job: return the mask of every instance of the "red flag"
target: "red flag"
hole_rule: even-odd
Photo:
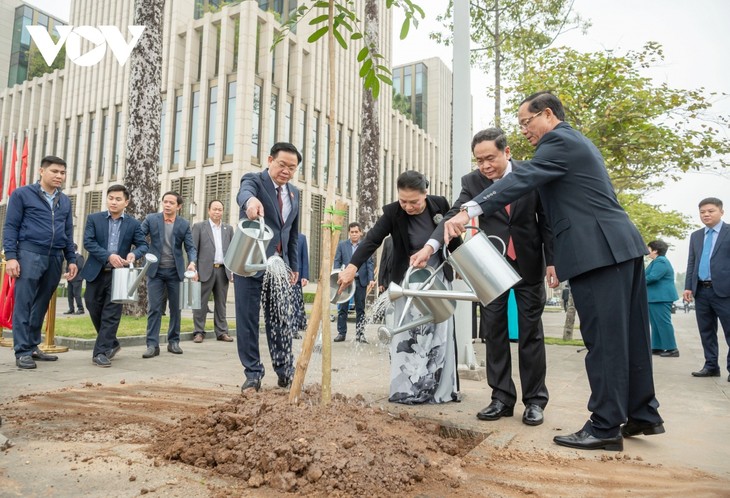
[[[16,175],[15,171],[17,162],[17,149],[15,140],[13,140],[13,144],[12,151],[10,168],[10,176],[8,188],[8,195],[9,197],[16,188]]]
[[[15,279],[11,279],[6,273],[2,285],[2,289],[0,292],[0,327],[12,329],[12,318],[14,306],[14,293]]]
[[[25,138],[23,149],[21,156],[21,165],[20,182],[20,186],[25,186],[27,183],[27,178],[28,156],[28,137]]]

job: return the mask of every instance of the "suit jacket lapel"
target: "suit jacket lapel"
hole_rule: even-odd
[[[717,234],[717,239],[715,243],[711,257],[717,252],[719,247],[725,240],[730,232],[730,227],[727,223],[723,223],[720,231],[718,235]]]

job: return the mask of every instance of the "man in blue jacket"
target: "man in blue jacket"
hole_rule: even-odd
[[[66,161],[54,156],[46,156],[41,161],[38,183],[17,188],[9,199],[3,235],[3,245],[7,261],[6,270],[8,276],[15,279],[15,303],[13,315],[13,334],[16,365],[22,369],[36,369],[36,361],[56,361],[59,357],[43,353],[38,347],[41,341],[41,327],[51,298],[57,287],[62,272],[63,260],[67,261],[69,278],[73,279],[77,275],[76,257],[73,238],[73,214],[70,199],[59,190],[66,177]]]

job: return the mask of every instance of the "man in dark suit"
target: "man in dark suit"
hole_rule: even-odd
[[[523,279],[513,287],[518,309],[519,367],[523,401],[525,408],[522,420],[527,425],[539,425],[543,423],[543,411],[548,401],[548,391],[545,383],[546,365],[543,328],[541,318],[546,298],[544,284],[547,270],[548,281],[554,288],[558,283],[552,263],[552,235],[537,192],[531,191],[493,214],[479,216],[479,227],[487,234],[498,237],[504,244],[507,260]],[[504,416],[512,416],[517,397],[512,375],[508,320],[508,306],[509,290],[485,307],[480,304],[482,325],[485,333],[487,357],[487,381],[492,390],[491,404],[477,414],[480,420],[496,420]],[[460,211],[461,206],[495,183],[501,181],[520,167],[521,162],[511,160],[510,151],[504,132],[497,127],[479,131],[473,138],[471,146],[478,168],[461,178],[462,191],[444,220],[450,219]]]
[[[124,212],[129,203],[130,195],[126,186],[116,184],[109,187],[107,191],[107,210],[89,215],[86,222],[84,237],[84,246],[90,255],[79,276],[87,281],[85,298],[88,311],[97,334],[92,356],[92,362],[99,367],[110,367],[112,359],[121,348],[116,336],[122,314],[123,305],[111,302],[113,269],[120,268],[132,263],[146,254],[148,247],[139,222]]]
[[[304,302],[303,292],[303,288],[307,286],[309,282],[309,263],[308,246],[306,237],[303,233],[299,233],[297,247],[298,262],[299,274],[297,283],[292,287],[292,316],[291,321],[292,333],[293,339],[302,339],[300,332],[306,330],[307,326],[307,320]]]
[[[177,192],[166,192],[162,198],[162,212],[147,215],[141,226],[142,233],[150,239],[149,252],[157,257],[158,261],[150,265],[147,275],[148,307],[146,338],[147,349],[141,357],[150,358],[159,355],[159,336],[166,289],[170,312],[170,318],[167,336],[167,351],[176,354],[184,353],[179,345],[181,313],[179,299],[180,282],[184,280],[185,269],[183,246],[187,254],[188,262],[187,271],[196,271],[197,252],[194,245],[189,222],[176,215],[184,200]],[[194,280],[198,278],[196,273]]]
[[[554,261],[557,276],[561,281],[569,280],[576,308],[581,320],[581,333],[588,351],[585,362],[591,392],[588,407],[592,414],[581,430],[569,435],[553,437],[556,444],[582,449],[623,450],[623,437],[664,433],[663,421],[659,414],[653,381],[647,298],[643,259],[648,250],[640,234],[618,202],[600,152],[587,138],[564,122],[565,112],[559,99],[548,92],[539,92],[526,98],[519,106],[518,117],[522,133],[536,149],[534,157],[462,206],[462,212],[445,223],[445,240],[461,235],[469,219],[482,214],[490,215],[536,188],[553,231]]]
[[[691,374],[696,377],[711,377],[720,376],[721,372],[718,359],[718,318],[722,326],[726,340],[730,346],[730,226],[721,220],[724,213],[722,200],[715,198],[706,198],[700,202],[699,207],[701,220],[705,227],[691,234],[685,285],[683,296],[684,302],[690,302],[694,297],[696,318],[704,353],[705,363],[702,369]],[[725,366],[730,372],[730,351]]]
[[[368,286],[374,285],[374,266],[372,258],[368,258],[363,267],[360,268],[356,274],[354,299],[356,314],[356,341],[367,343],[363,329],[365,310],[365,302]],[[342,269],[348,265],[360,242],[362,235],[362,228],[358,222],[351,222],[348,227],[348,240],[339,242],[334,259],[334,269]],[[338,335],[334,338],[334,342],[342,342],[346,339],[347,327],[347,318],[349,310],[349,301],[338,305],[338,314],[337,325]]]
[[[63,277],[67,280],[67,288],[69,308],[64,314],[84,314],[84,309],[82,301],[82,291],[83,277],[80,275],[83,269],[84,263],[84,258],[78,251],[78,245],[74,244],[76,259],[76,265],[78,269],[78,272],[74,278],[70,278],[69,272],[64,273]],[[76,305],[76,310],[74,310],[74,302]]]
[[[205,324],[208,311],[208,301],[212,291],[214,300],[214,330],[218,341],[233,342],[228,333],[228,326],[226,318],[226,305],[229,283],[232,277],[231,271],[224,267],[224,257],[233,236],[233,228],[222,220],[224,209],[223,203],[218,200],[211,200],[208,206],[209,219],[194,224],[192,229],[193,243],[197,252],[197,263],[198,277],[201,282],[201,308],[193,310],[194,326],[194,335],[193,342],[202,343],[205,336]]]
[[[278,141],[271,149],[266,170],[259,173],[248,173],[243,176],[237,199],[240,209],[240,217],[252,220],[263,217],[266,225],[274,232],[267,246],[267,258],[277,253],[292,270],[292,286],[298,279],[298,259],[297,248],[299,228],[299,190],[289,181],[294,177],[302,156],[293,144]],[[250,277],[234,276],[237,346],[246,379],[242,386],[242,391],[251,388],[259,390],[266,371],[260,359],[259,346],[259,318],[262,298],[263,272]],[[264,313],[266,335],[274,369],[278,377],[278,385],[285,388],[290,386],[294,371],[291,328],[269,306],[265,306]]]

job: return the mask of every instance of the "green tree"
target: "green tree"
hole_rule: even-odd
[[[660,189],[669,182],[678,181],[680,173],[692,170],[726,167],[730,144],[724,133],[728,126],[728,116],[712,115],[713,100],[726,94],[707,93],[704,89],[694,90],[675,89],[664,83],[657,83],[642,73],[647,67],[664,62],[660,44],[649,42],[639,51],[629,51],[623,55],[610,52],[582,53],[566,47],[546,50],[531,61],[517,86],[509,90],[514,97],[511,102],[516,107],[523,96],[542,90],[553,90],[566,107],[566,121],[586,135],[601,150],[608,171],[621,203],[647,240],[663,237],[684,237],[690,225],[681,213],[645,202],[645,195]],[[533,156],[533,148],[515,131],[510,141],[513,153],[517,158]]]
[[[402,94],[398,93],[393,90],[392,108],[407,117],[412,121],[414,121],[411,106],[411,101],[403,96]]]
[[[471,39],[477,48],[472,51],[472,61],[485,72],[494,72],[494,84],[492,90],[495,102],[494,117],[495,126],[500,126],[501,116],[503,78],[514,81],[527,67],[534,54],[551,46],[559,34],[575,29],[585,30],[591,25],[572,10],[573,0],[470,0]],[[452,42],[453,32],[453,0],[449,0],[447,11],[437,18],[444,26],[445,32],[431,34],[431,38],[448,46]]]
[[[65,45],[62,46],[51,66],[48,66],[40,52],[37,48],[35,44],[32,44],[28,54],[28,68],[27,79],[29,80],[47,73],[51,73],[57,69],[63,69],[65,66],[66,54]],[[56,44],[59,38],[58,37],[50,36]]]

